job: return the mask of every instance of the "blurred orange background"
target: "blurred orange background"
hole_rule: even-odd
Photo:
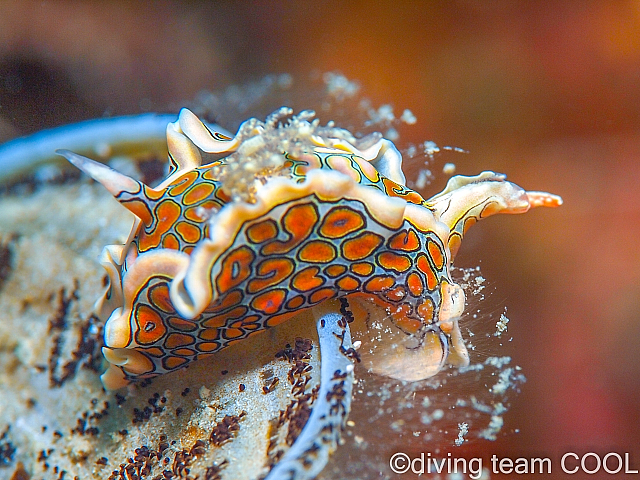
[[[311,72],[339,71],[358,82],[373,104],[392,103],[398,113],[409,107],[419,121],[403,131],[403,141],[433,141],[466,149],[468,154],[445,153],[439,162],[454,161],[460,174],[475,174],[488,169],[508,174],[509,179],[526,188],[560,194],[566,203],[558,210],[534,210],[525,216],[494,217],[472,228],[456,262],[463,267],[479,265],[494,292],[484,309],[508,308],[511,356],[529,378],[504,421],[520,432],[474,446],[467,453],[515,457],[550,456],[557,458],[565,451],[630,452],[635,469],[640,467],[640,152],[640,1],[500,1],[404,2],[266,1],[246,2],[79,2],[5,1],[0,4],[0,140],[87,118],[159,110],[192,98],[203,88],[214,90],[282,71],[304,80]],[[443,175],[423,193],[430,195],[442,189]]]

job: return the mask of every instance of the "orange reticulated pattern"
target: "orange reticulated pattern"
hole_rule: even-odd
[[[143,229],[138,237],[138,248],[139,252],[144,252],[158,247],[162,240],[163,235],[173,229],[177,221],[181,215],[181,207],[173,199],[169,198],[157,203],[154,209],[154,221],[151,226]]]
[[[435,289],[438,283],[437,273],[433,270],[428,260],[426,255],[420,254],[417,258],[417,266],[418,270],[425,274],[427,278],[427,288],[431,291]]]
[[[135,309],[134,314],[137,330],[135,336],[136,343],[143,345],[150,345],[156,343],[166,335],[167,329],[163,322],[161,314],[150,306],[143,304],[138,304]]]
[[[330,242],[319,240],[309,240],[299,251],[297,257],[298,261],[309,263],[328,263],[334,260],[337,254],[336,249]]]
[[[287,258],[269,258],[260,263],[256,270],[256,274],[260,277],[249,281],[247,288],[248,293],[254,293],[259,292],[267,288],[278,285],[290,276],[294,269],[294,265],[293,261]]]
[[[352,209],[343,207],[336,207],[329,211],[322,221],[318,232],[322,237],[334,239],[341,238],[351,233],[359,230],[365,227],[366,223],[362,214]]]
[[[309,292],[323,285],[327,281],[318,275],[320,268],[316,266],[310,266],[296,273],[291,282],[291,287],[296,290],[303,292]]]
[[[388,242],[388,245],[391,250],[394,250],[408,252],[413,252],[419,250],[421,247],[421,245],[415,230],[402,230],[396,234],[391,237]]]
[[[251,243],[258,244],[274,239],[278,233],[278,224],[273,220],[269,219],[252,225],[246,230],[247,237]]]
[[[377,263],[385,269],[394,271],[398,273],[405,272],[411,267],[411,261],[409,257],[405,255],[398,254],[391,252],[388,251],[380,253],[376,256]]]
[[[251,267],[252,263],[255,258],[255,253],[247,246],[241,246],[227,255],[222,262],[221,270],[216,280],[216,285],[219,293],[223,293],[238,285],[245,280],[251,275]]]
[[[349,261],[361,260],[371,256],[376,249],[382,245],[384,238],[374,233],[366,232],[358,236],[342,243],[342,256]]]
[[[429,240],[427,243],[427,248],[429,255],[433,262],[437,270],[439,270],[443,268],[445,260],[444,255],[440,247],[433,241]]]
[[[410,203],[421,205],[425,202],[424,198],[416,192],[396,183],[389,179],[383,177],[382,182],[384,186],[385,192],[388,196],[395,197],[399,197]]]
[[[389,228],[372,216],[361,201],[350,199],[325,200],[312,195],[280,205],[241,226],[233,242],[215,262],[216,275],[212,279],[215,290],[214,301],[197,318],[183,319],[175,312],[169,294],[170,278],[151,278],[137,295],[132,313],[132,348],[151,366],[142,373],[122,369],[128,378],[147,377],[174,370],[256,333],[287,320],[302,310],[339,296],[368,295],[389,309],[395,322],[405,331],[415,331],[434,320],[440,302],[439,283],[448,277],[447,250],[435,233],[417,228],[406,220],[400,228]],[[149,200],[150,224],[141,229],[135,241],[140,252],[160,245],[189,253],[206,235],[209,217],[228,201],[207,167],[200,167],[179,178],[156,200]],[[344,162],[337,157],[330,160],[353,178],[359,177],[362,184],[415,203],[424,202],[418,194],[380,176],[368,162],[350,156]],[[304,174],[315,161],[320,168],[327,168],[325,155],[315,155],[310,159],[288,159],[304,181]],[[146,205],[140,204],[142,217]],[[351,176],[350,167],[358,173]]]
[[[161,247],[178,250],[188,253],[208,234],[207,220],[228,201],[228,197],[222,192],[219,182],[207,178],[211,167],[207,165],[188,172],[180,177],[164,190],[153,190],[145,187],[144,193],[146,201],[142,201],[137,197],[118,199],[140,218],[144,226],[134,241],[140,253]]]
[[[318,215],[317,210],[314,204],[303,204],[291,207],[284,216],[281,223],[283,230],[288,234],[289,239],[285,241],[274,241],[262,247],[261,254],[266,257],[272,255],[284,254],[296,247],[309,237],[318,220]]]

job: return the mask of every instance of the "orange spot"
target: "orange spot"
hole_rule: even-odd
[[[376,276],[369,280],[365,283],[364,288],[367,292],[378,293],[388,289],[395,285],[395,280],[393,277],[386,275],[379,275],[381,276]]]
[[[256,278],[250,281],[247,286],[247,291],[250,293],[255,293],[267,288],[277,285],[290,276],[294,269],[294,265],[292,261],[287,258],[275,258],[262,261],[257,268],[257,274],[266,278]]]
[[[438,270],[442,269],[444,265],[444,257],[441,249],[433,240],[429,240],[427,243],[428,252],[434,263],[434,264]]]
[[[138,240],[139,251],[143,252],[158,246],[163,235],[173,228],[181,213],[181,208],[176,202],[170,199],[166,199],[157,204],[154,210],[155,218],[155,223],[154,228],[150,231],[145,230],[141,231]]]
[[[144,304],[140,304],[136,307],[134,315],[137,326],[135,337],[137,343],[143,345],[152,344],[161,339],[166,333],[166,328],[159,314],[152,308]]]
[[[310,263],[328,263],[335,259],[336,255],[336,248],[331,244],[321,240],[310,240],[298,251],[298,260]]]
[[[360,281],[357,279],[349,275],[348,275],[338,280],[337,285],[340,289],[347,291],[353,291],[357,290],[360,286]]]
[[[241,324],[241,325],[246,328],[257,327],[261,326],[257,323],[260,319],[261,318],[257,315],[251,315],[242,319]]]
[[[151,302],[153,306],[167,313],[174,313],[175,311],[170,300],[169,291],[167,283],[162,282],[155,285],[150,288],[148,292],[148,297]]]
[[[136,199],[131,199],[133,200],[121,201],[121,204],[124,206],[135,215],[143,222],[146,227],[150,226],[153,220],[151,212],[148,204],[142,200]]]
[[[227,328],[223,330],[223,337],[229,339],[234,339],[243,336],[243,332],[240,330],[236,328]]]
[[[333,239],[337,238],[341,238],[364,227],[365,221],[362,215],[358,212],[347,207],[335,207],[326,214],[320,227],[319,232],[322,236]]]
[[[422,280],[420,276],[417,273],[413,272],[408,275],[407,280],[407,285],[412,296],[419,297],[422,293],[424,288]]]
[[[250,325],[256,325],[256,322],[261,318],[257,315],[249,315],[248,317],[244,317],[242,320],[242,325],[246,327]]]
[[[185,356],[191,356],[195,354],[196,352],[190,349],[186,348],[183,348],[175,350],[172,353],[176,355]]]
[[[434,307],[433,303],[430,299],[426,298],[422,304],[418,305],[417,310],[418,314],[424,321],[424,323],[431,323],[433,320]]]
[[[168,249],[179,250],[180,248],[180,244],[176,236],[170,233],[168,233],[163,237],[162,241],[162,245],[163,247]]]
[[[214,192],[215,186],[211,183],[206,182],[204,183],[200,183],[196,185],[191,188],[183,195],[182,202],[183,204],[188,206],[196,203],[203,200],[209,196]]]
[[[279,311],[286,297],[286,291],[283,289],[275,289],[256,296],[252,301],[251,306],[255,309],[268,315],[272,315]]]
[[[171,328],[176,330],[183,331],[192,331],[196,330],[198,326],[195,322],[183,319],[179,317],[168,317],[167,322]]]
[[[251,272],[251,265],[255,257],[253,252],[248,246],[241,246],[227,255],[222,262],[221,271],[216,279],[216,283],[219,293],[221,294],[236,286],[250,276]]]
[[[166,353],[167,352],[163,349],[158,347],[152,347],[148,348],[136,348],[137,351],[144,352],[144,353],[158,358],[163,357]]]
[[[404,255],[400,255],[390,252],[383,252],[377,255],[377,261],[384,269],[388,270],[392,270],[398,273],[404,272],[411,267],[411,262],[409,258]]]
[[[415,231],[413,229],[409,230],[404,230],[396,234],[389,239],[388,245],[390,249],[408,252],[411,252],[419,250],[421,246],[420,241]]]
[[[258,244],[272,239],[276,237],[278,232],[278,227],[275,221],[270,219],[254,224],[247,228],[246,234],[248,239],[253,243]]]
[[[223,165],[222,161],[218,160],[208,164],[200,168],[204,170],[202,174],[202,178],[206,180],[214,181],[218,181],[218,177],[214,176],[214,175],[212,167],[217,166]]]
[[[270,327],[274,327],[288,320],[297,314],[297,312],[288,312],[269,318],[265,323],[265,328]]]
[[[230,198],[226,193],[225,195],[224,191],[220,188],[215,191],[215,197],[217,198],[221,205],[223,205],[229,203],[230,199]]]
[[[205,352],[212,352],[219,349],[220,345],[216,343],[200,343],[200,344],[195,347],[200,351]],[[198,356],[199,359],[202,356]]]
[[[315,205],[311,203],[306,204],[291,206],[282,219],[283,229],[289,234],[290,238],[286,241],[274,241],[262,247],[262,254],[266,256],[286,253],[304,241],[311,233],[318,220],[318,214]]]
[[[409,203],[411,203],[419,205],[423,204],[425,201],[423,197],[418,193],[414,191],[407,189],[405,189],[405,193],[400,196],[407,201]]]
[[[200,323],[205,327],[221,327],[226,325],[231,320],[237,319],[243,317],[247,312],[247,306],[238,306],[232,310],[214,317],[212,317]]]
[[[201,230],[197,227],[185,221],[181,221],[175,226],[175,230],[180,236],[184,241],[190,244],[196,244],[200,239],[202,234]]]
[[[498,203],[494,201],[491,201],[484,206],[480,214],[480,218],[485,218],[500,212],[502,209]],[[476,223],[475,220],[474,223]],[[466,229],[466,224],[465,227]]]
[[[419,254],[417,261],[417,265],[418,269],[424,273],[427,277],[427,288],[430,290],[434,290],[437,285],[437,279],[436,275],[424,254]]]
[[[400,185],[387,178],[382,178],[383,184],[385,188],[387,195],[394,197],[399,197],[405,200],[410,203],[417,204],[421,204],[424,202],[424,198],[416,192]]]
[[[330,277],[333,278],[340,276],[347,270],[345,266],[337,264],[336,265],[332,265],[327,267],[324,269],[324,273]]]
[[[316,275],[319,273],[319,268],[315,266],[310,266],[297,273],[291,280],[291,286],[297,290],[304,292],[309,291],[316,288],[320,286],[324,283],[324,279]]]
[[[287,309],[292,310],[298,309],[304,302],[305,300],[303,296],[299,295],[295,297],[288,301],[286,305]]]
[[[171,333],[168,337],[164,344],[165,348],[172,349],[178,347],[190,345],[194,343],[195,339],[189,335],[182,334],[178,333]]]
[[[365,262],[361,262],[359,263],[355,263],[350,266],[350,270],[354,273],[360,276],[369,276],[373,272],[374,268],[372,264]]]
[[[216,328],[209,328],[205,330],[204,330],[198,335],[200,339],[205,340],[215,340],[219,339],[219,330]],[[199,348],[201,347],[196,347]]]
[[[460,234],[452,233],[449,239],[448,244],[449,249],[451,253],[451,258],[453,259],[456,255],[460,247],[461,243],[461,238]]]
[[[208,217],[207,210],[211,210],[216,211],[221,207],[220,203],[214,200],[208,200],[199,205],[187,208],[184,212],[184,217],[188,220],[198,223],[205,221]]]
[[[475,217],[469,217],[464,220],[463,234],[467,234],[466,233],[470,227],[477,223],[477,218]]]
[[[157,190],[149,187],[145,185],[143,185],[144,195],[149,199],[153,201],[157,200],[161,198],[166,195],[166,190]]]
[[[234,306],[241,303],[242,298],[242,294],[240,290],[233,290],[225,295],[213,305],[210,305],[205,311],[205,313],[217,312],[225,310],[230,307]]]
[[[369,256],[380,246],[384,239],[379,235],[369,232],[364,232],[355,238],[345,241],[342,245],[342,255],[348,260],[352,261],[364,259]]]
[[[171,356],[167,356],[169,357],[164,358],[162,362],[163,366],[166,370],[172,370],[177,368],[187,363],[187,359],[179,357]]]
[[[172,185],[168,187],[167,191],[168,195],[173,197],[181,195],[185,191],[191,186],[198,177],[198,171],[194,170],[187,173],[176,180]]]
[[[334,297],[337,293],[336,289],[330,288],[323,288],[316,291],[309,296],[310,303],[315,304],[326,300]]]
[[[401,285],[394,288],[385,292],[385,297],[390,300],[390,301],[395,303],[400,301],[406,297],[406,292],[404,286]]]

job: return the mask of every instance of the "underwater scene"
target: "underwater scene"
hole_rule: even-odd
[[[640,158],[640,6],[633,2],[266,2],[8,2],[0,4],[0,479],[193,479],[366,479],[635,478],[640,475],[640,335],[639,172]]]

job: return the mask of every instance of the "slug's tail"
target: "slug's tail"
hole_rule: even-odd
[[[74,153],[68,150],[57,150],[56,153],[65,157],[68,161],[101,184],[126,208],[139,218],[146,225],[150,225],[153,221],[150,205],[154,198],[160,197],[158,192],[142,183],[107,166],[83,156]]]

